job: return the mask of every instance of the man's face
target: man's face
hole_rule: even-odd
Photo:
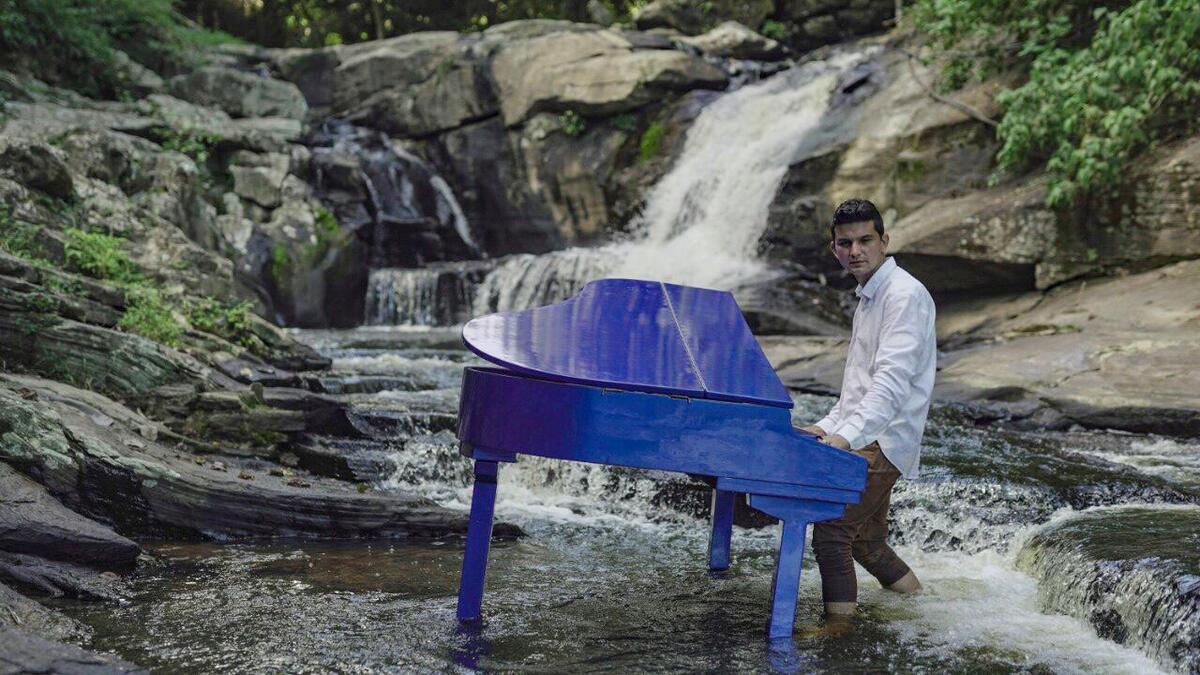
[[[834,226],[835,237],[830,247],[841,265],[853,275],[860,284],[864,284],[885,260],[889,234],[878,235],[872,221],[853,222]]]

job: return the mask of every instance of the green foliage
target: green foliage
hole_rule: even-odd
[[[250,315],[252,311],[251,302],[245,301],[230,305],[224,304],[210,298],[206,298],[190,305],[187,315],[189,323],[198,330],[219,336],[248,349],[257,345],[257,339],[252,331]]]
[[[7,204],[0,204],[0,248],[11,255],[31,260],[40,258],[43,254],[43,250],[37,238],[38,227],[32,224],[13,220],[11,207]]]
[[[120,237],[99,233],[85,231],[78,228],[69,228],[65,231],[66,237],[64,251],[67,267],[73,271],[102,280],[113,281],[122,284],[132,284],[141,280],[141,273],[121,246],[123,241]]]
[[[659,121],[654,121],[644,131],[640,140],[639,151],[639,159],[644,162],[651,160],[659,156],[662,152],[664,139],[666,130],[664,125]]]
[[[272,249],[271,264],[271,272],[272,276],[277,282],[281,282],[287,274],[290,268],[292,263],[290,255],[286,247],[281,243],[276,243]]]
[[[122,88],[113,50],[120,49],[139,63],[157,65],[171,54],[180,52],[177,19],[172,8],[172,0],[0,0],[0,53],[9,59],[21,60],[43,76],[91,94],[114,95]]]
[[[784,41],[789,37],[790,31],[787,24],[769,19],[763,22],[758,32],[765,37],[778,41]]]
[[[611,124],[615,128],[622,131],[631,132],[635,130],[637,126],[637,118],[633,114],[625,113],[614,116],[611,120]]]
[[[937,48],[968,47],[969,51],[950,51],[943,84],[948,87],[1010,67],[1028,72],[1028,80],[997,97],[1006,112],[997,132],[1002,144],[997,156],[999,172],[1014,172],[1044,165],[1049,177],[1047,205],[1066,208],[1088,198],[1113,196],[1129,172],[1133,158],[1154,141],[1195,127],[1194,107],[1200,103],[1200,14],[1193,0],[1143,0],[1097,3],[1074,0],[1032,0],[1022,3],[1003,3],[990,0],[922,0],[915,8],[917,26],[932,37]]]
[[[577,137],[581,135],[586,131],[587,125],[586,120],[574,110],[568,110],[558,115],[558,120],[561,128],[566,135],[573,137]]]
[[[219,138],[198,130],[167,128],[160,133],[160,143],[165,150],[179,152],[190,157],[200,166],[204,166]]]
[[[124,329],[169,346],[178,346],[183,333],[183,328],[174,316],[158,290],[144,285],[136,285],[128,288],[126,294],[126,308],[119,321],[119,326]]]
[[[183,14],[203,25],[222,27],[255,44],[282,47],[317,47],[382,38],[428,30],[480,31],[504,22],[523,19],[563,19],[575,21],[591,21],[586,0],[405,0],[278,0],[251,2],[247,0],[179,0],[177,7]],[[647,4],[649,0],[600,0],[617,21],[629,21],[634,9]]]

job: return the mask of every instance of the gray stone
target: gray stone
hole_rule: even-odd
[[[0,630],[11,628],[49,640],[75,642],[81,641],[90,635],[90,628],[60,613],[50,609],[0,583]]]
[[[141,551],[137,544],[115,533],[111,529],[77,514],[64,506],[48,494],[43,487],[4,464],[0,464],[0,550],[84,564],[105,569],[118,569],[130,567]]]
[[[14,628],[0,627],[0,643],[6,646],[0,652],[0,673],[52,673],[66,675],[108,675],[114,673],[145,673],[149,671],[110,655],[93,653],[77,647],[48,640]]]
[[[169,91],[174,96],[198,104],[219,108],[234,117],[283,117],[302,120],[307,112],[307,104],[299,89],[291,83],[217,66],[208,66],[188,74],[175,77],[169,83]]]
[[[770,61],[786,58],[786,50],[777,41],[764,37],[735,21],[726,21],[711,30],[698,36],[681,38],[680,41],[695,47],[706,53],[715,56]]]
[[[41,143],[7,143],[0,138],[0,176],[9,177],[19,183],[57,199],[70,200],[75,196],[74,183],[62,154],[58,149]]]
[[[506,45],[495,56],[492,63],[492,76],[497,85],[503,118],[508,125],[518,125],[538,112],[570,110],[583,116],[606,115],[633,109],[661,97],[663,92],[722,87],[727,79],[724,72],[700,59],[681,52],[660,50],[634,51],[628,41],[615,32],[603,30],[571,33],[555,33]]]

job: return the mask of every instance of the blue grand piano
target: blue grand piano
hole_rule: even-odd
[[[753,337],[731,293],[643,280],[605,279],[588,283],[576,297],[551,306],[479,317],[464,325],[463,340],[470,350],[501,368],[467,368],[462,385],[458,434],[464,454],[474,459],[474,486],[457,611],[459,621],[479,620],[500,464],[515,461],[518,454],[680,472],[707,477],[714,483],[708,565],[714,571],[728,568],[734,502],[738,493],[747,493],[749,506],[779,519],[782,529],[773,584],[768,633],[771,638],[791,636],[807,524],[840,517],[847,504],[858,503],[866,480],[866,460],[824,444],[792,428],[789,411],[793,403]]]

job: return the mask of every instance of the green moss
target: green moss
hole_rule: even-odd
[[[897,163],[896,174],[898,180],[909,183],[918,181],[926,175],[928,169],[924,162],[920,160],[902,160]]]
[[[633,114],[625,113],[626,114],[615,115],[610,121],[613,127],[622,131],[631,132],[635,130],[637,126],[637,118]]]
[[[184,329],[178,322],[164,301],[160,292],[156,289],[143,286],[136,286],[128,289],[126,296],[126,309],[118,323],[121,328],[166,345],[174,347],[179,345]]]
[[[35,225],[14,220],[10,206],[6,204],[0,204],[0,248],[11,255],[27,259],[39,259],[45,254],[37,238],[38,229]]]
[[[644,162],[651,160],[660,156],[662,152],[664,139],[666,130],[664,125],[660,121],[655,121],[649,125],[642,135],[639,146],[639,159]]]
[[[292,263],[290,255],[286,247],[281,243],[276,243],[272,249],[271,264],[271,274],[274,280],[278,283],[282,283],[289,271]]]

